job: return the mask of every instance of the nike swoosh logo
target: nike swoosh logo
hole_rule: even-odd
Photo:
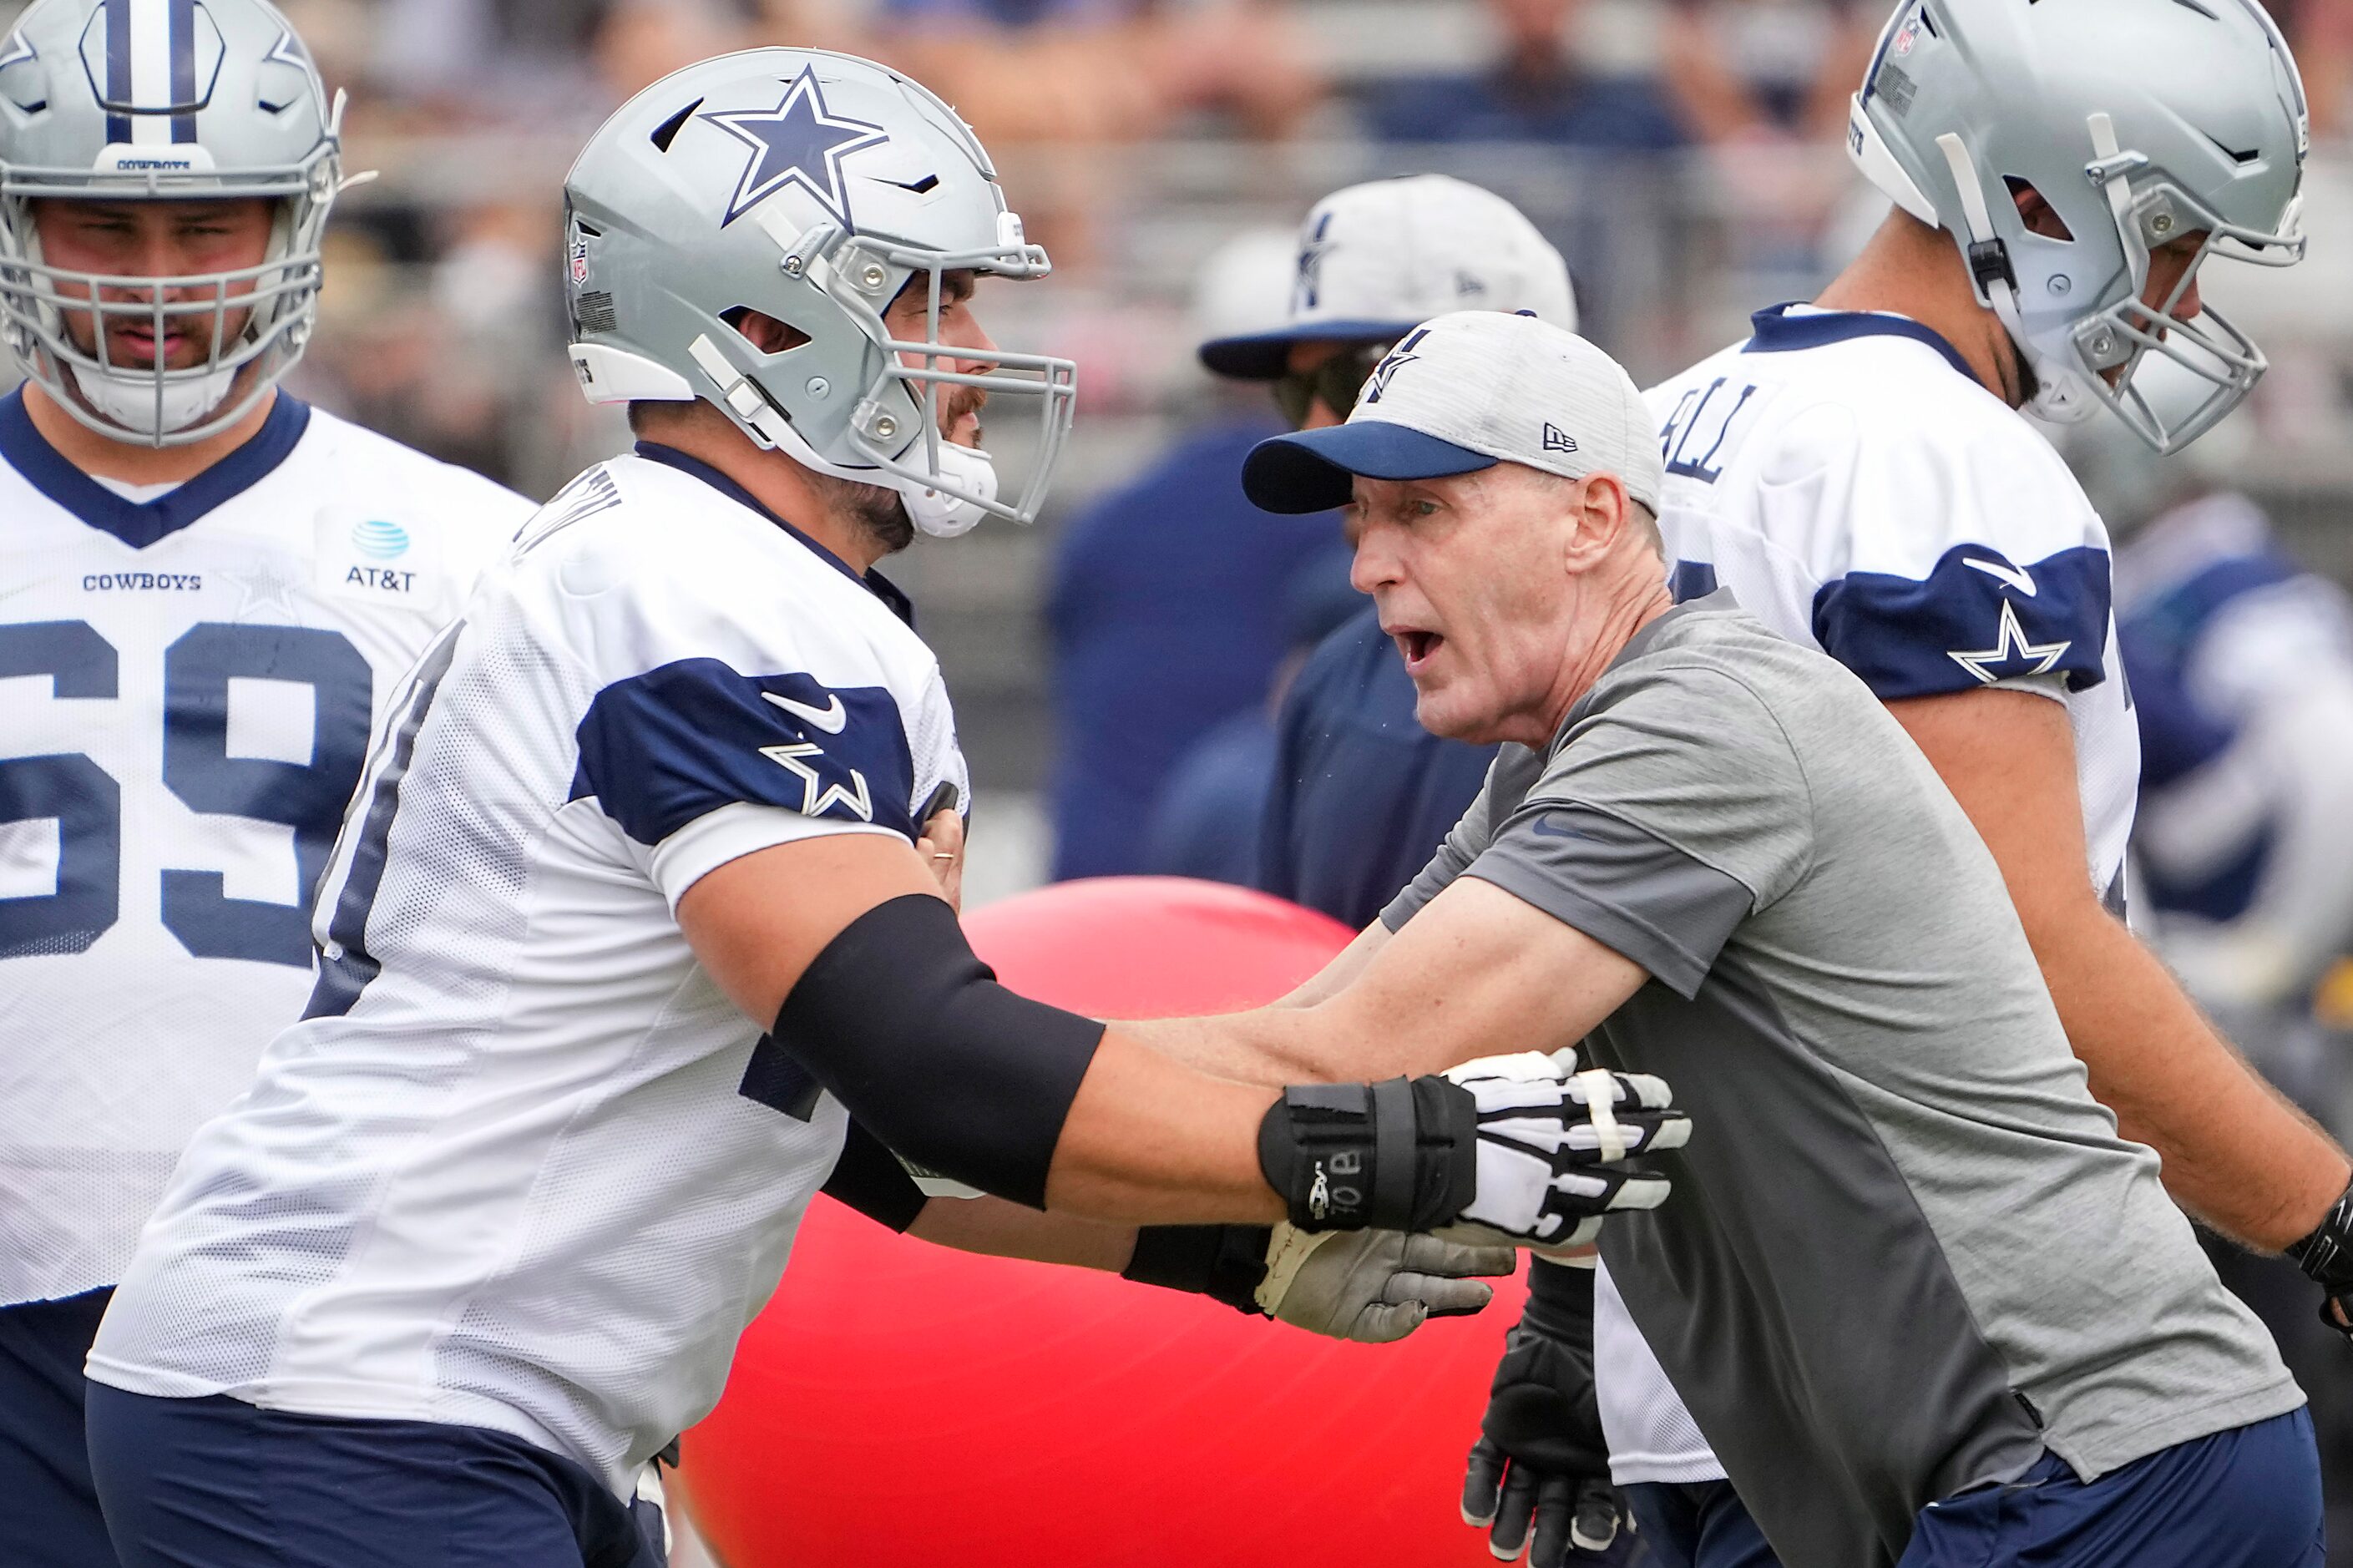
[[[2010,566],[2004,563],[1964,557],[1963,563],[2015,588],[2029,597],[2036,596],[2037,586],[2031,575],[2025,569]]]
[[[765,700],[828,733],[840,733],[847,725],[847,712],[838,693],[828,693],[829,707],[817,708],[764,689],[760,694]]]
[[[1546,816],[1535,819],[1530,829],[1535,836],[1545,837],[1594,840],[1597,837],[1581,829],[1555,826],[1555,816]]]

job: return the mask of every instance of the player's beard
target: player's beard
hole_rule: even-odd
[[[807,477],[828,513],[849,517],[882,554],[894,553],[908,547],[917,531],[899,492],[890,488],[844,479],[811,470]]]
[[[851,518],[883,554],[895,553],[910,546],[917,531],[900,492],[888,487],[863,483],[812,471],[809,477],[829,510]],[[987,393],[976,387],[953,386],[942,389],[939,421],[944,436],[953,432],[966,415],[977,416],[987,400]],[[980,432],[976,425],[972,444],[978,446]]]

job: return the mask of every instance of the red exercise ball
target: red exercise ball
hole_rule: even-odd
[[[822,1198],[813,1205],[779,1290],[743,1337],[723,1402],[684,1441],[681,1483],[696,1523],[725,1568],[1463,1568],[1493,1561],[1457,1512],[1463,1463],[1522,1288],[1508,1280],[1479,1317],[1435,1321],[1394,1346],[1341,1344],[1195,1298],[1079,1269],[971,1256],[902,1237]],[[1053,886],[978,910],[965,922],[976,950],[1018,992],[1097,1016],[1179,1016],[1248,1007],[1278,997],[1319,969],[1353,934],[1326,917],[1249,890],[1176,879],[1107,879]]]

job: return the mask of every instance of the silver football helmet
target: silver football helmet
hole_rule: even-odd
[[[36,0],[0,47],[0,331],[25,373],[82,424],[112,437],[164,446],[195,442],[236,424],[301,356],[316,321],[322,229],[340,184],[340,94],[331,105],[311,58],[289,23],[264,0]],[[157,279],[66,270],[45,262],[32,204],[43,200],[182,200],[258,197],[274,203],[271,236],[261,265]],[[189,367],[121,362],[109,347],[108,322],[145,321],[160,343],[168,323],[211,332],[207,358]]]
[[[2301,176],[2310,137],[2305,93],[2292,56],[2259,0],[1904,0],[1886,27],[1851,111],[1848,151],[1863,174],[1909,214],[1951,232],[1967,259],[1980,301],[1996,312],[2039,383],[2033,412],[2067,422],[2105,405],[2160,453],[2187,446],[2242,400],[2267,366],[2257,345],[2211,305],[2186,322],[2171,317],[2213,257],[2278,268],[2302,259]],[[2148,398],[2135,375],[2151,352],[2186,367],[2207,389],[2192,405]],[[2144,304],[2153,251],[2192,233],[2205,236],[2195,259],[2166,300]],[[2011,192],[2031,184],[2063,221],[2070,239],[2034,234],[2021,221]]]
[[[941,275],[959,268],[1018,279],[1046,276],[1044,249],[1028,242],[979,142],[950,108],[914,81],[867,59],[817,50],[766,48],[727,55],[683,69],[638,94],[595,133],[567,178],[567,279],[575,370],[590,402],[708,400],[764,449],[780,450],[814,471],[898,490],[917,527],[936,536],[961,533],[988,515],[1034,521],[1071,421],[1077,367],[1069,359],[949,345],[941,339]],[[944,438],[939,419],[942,387],[1035,400],[1039,455],[1018,497],[1003,499],[988,455]],[[910,279],[929,294],[923,338],[895,339],[882,315]],[[731,324],[747,308],[784,322],[807,341],[765,353]]]

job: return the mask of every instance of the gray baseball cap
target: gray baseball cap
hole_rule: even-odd
[[[1443,174],[1423,174],[1378,180],[1335,191],[1312,208],[1300,232],[1288,315],[1277,324],[1209,338],[1198,351],[1204,365],[1218,375],[1265,381],[1282,376],[1293,342],[1313,340],[1370,343],[1394,341],[1422,321],[1455,310],[1522,310],[1572,331],[1578,325],[1575,296],[1565,259],[1514,205],[1482,187]]]
[[[1253,447],[1241,472],[1245,492],[1261,509],[1278,513],[1310,513],[1346,503],[1355,476],[1397,480],[1445,478],[1512,462],[1576,479],[1604,471],[1618,476],[1631,498],[1657,514],[1663,480],[1658,435],[1647,407],[1623,367],[1584,338],[1531,316],[1469,310],[1438,317],[1409,331],[1377,365],[1345,424],[1272,437]]]

